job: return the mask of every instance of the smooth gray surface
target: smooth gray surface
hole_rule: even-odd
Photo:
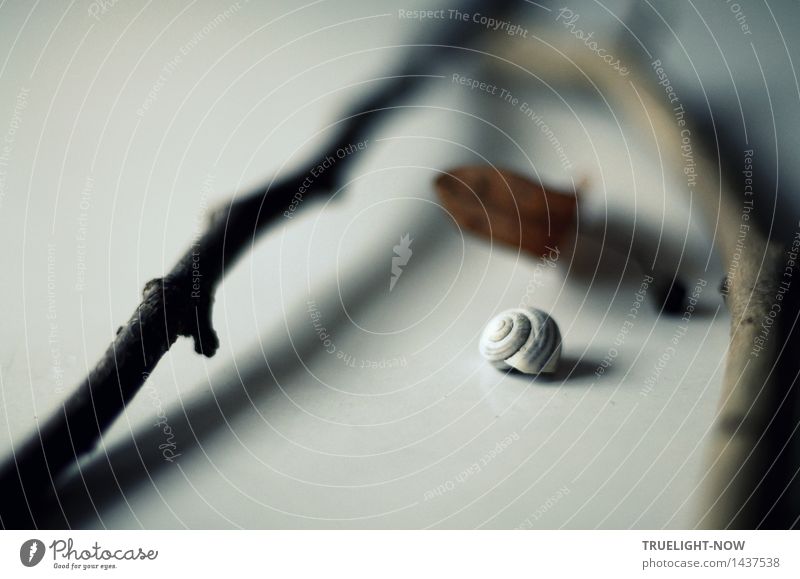
[[[586,94],[556,93],[508,76],[501,81],[540,111],[568,152],[574,168],[564,171],[544,133],[500,100],[453,84],[449,74],[492,75],[472,62],[460,61],[430,81],[430,90],[370,138],[348,185],[330,204],[316,203],[277,225],[232,272],[219,291],[213,318],[223,345],[215,359],[198,358],[187,341],[179,341],[67,490],[77,526],[138,527],[418,528],[423,527],[684,527],[693,525],[699,505],[694,491],[703,474],[704,442],[714,415],[727,337],[727,318],[716,291],[719,267],[704,271],[709,239],[678,193],[681,175],[663,177],[651,142],[616,126]],[[388,2],[247,3],[166,5],[120,1],[93,19],[91,4],[4,3],[0,8],[0,131],[9,149],[0,192],[0,304],[1,449],[19,443],[86,373],[135,306],[144,282],[165,272],[198,231],[205,208],[314,153],[313,136],[407,54],[399,45],[416,39],[422,25],[397,17],[397,10],[424,4]],[[682,322],[658,316],[648,295],[612,366],[599,379],[594,372],[613,346],[644,275],[626,251],[603,247],[604,262],[596,274],[598,241],[561,256],[558,270],[462,234],[435,199],[431,180],[451,166],[488,160],[564,186],[587,177],[582,228],[600,230],[606,217],[623,240],[635,229],[634,251],[662,236],[665,263],[677,258],[688,285],[707,280],[698,309],[661,371],[656,369]],[[800,11],[789,1],[744,6],[753,35],[743,34],[724,2],[701,2],[674,8],[672,3],[655,3],[680,40],[645,6],[640,39],[672,66],[671,76],[689,104],[708,100],[740,141],[737,118],[744,118],[759,170],[790,190],[798,167],[774,151],[796,151],[797,86],[788,58]],[[524,302],[545,309],[559,322],[564,338],[564,371],[551,381],[503,374],[483,363],[477,353],[478,334],[493,314]],[[629,3],[573,3],[600,39],[611,36]],[[414,253],[394,289],[389,291],[392,248],[408,232]],[[782,196],[776,222],[787,232],[796,225],[796,197]],[[517,17],[534,31],[534,18],[552,25],[554,14],[529,3]],[[182,456],[172,463],[162,458],[165,443]],[[319,339],[313,320],[331,336],[333,348]],[[773,192],[764,191],[762,209],[769,217]],[[80,497],[85,483],[94,503]]]

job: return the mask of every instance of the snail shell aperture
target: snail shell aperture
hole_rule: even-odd
[[[503,312],[491,319],[481,335],[479,348],[482,356],[494,366],[503,370],[514,369],[527,374],[554,373],[556,369],[561,355],[561,335],[556,322],[545,312],[531,308],[515,308]]]

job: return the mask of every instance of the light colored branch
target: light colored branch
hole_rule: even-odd
[[[731,316],[731,341],[728,349],[719,408],[710,443],[708,465],[702,484],[703,504],[698,517],[698,525],[710,528],[750,528],[759,526],[783,489],[765,489],[764,476],[783,449],[774,447],[765,435],[778,415],[784,392],[776,368],[780,343],[776,329],[762,343],[764,322],[773,322],[777,330],[784,316],[774,305],[779,298],[779,285],[786,258],[782,244],[770,240],[753,217],[744,215],[744,198],[724,176],[712,142],[693,125],[687,109],[687,127],[691,127],[691,144],[697,179],[693,199],[700,207],[725,270],[730,272],[726,281],[727,301]],[[621,116],[658,140],[660,149],[677,169],[683,165],[682,150],[685,135],[654,73],[631,64],[631,75],[624,78],[583,46],[576,48],[557,35],[548,39],[552,48],[535,44],[508,43],[507,50],[498,50],[499,54],[521,67],[520,74],[532,74],[555,87],[592,85]],[[515,65],[502,65],[511,71]]]

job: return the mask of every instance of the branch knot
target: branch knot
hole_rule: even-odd
[[[213,291],[198,291],[193,288],[192,281],[183,277],[175,278],[169,276],[165,278],[154,278],[144,286],[142,307],[154,307],[162,311],[170,339],[172,342],[179,336],[194,338],[194,351],[207,357],[214,356],[219,346],[219,340],[212,323]]]

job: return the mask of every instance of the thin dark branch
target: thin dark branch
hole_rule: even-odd
[[[212,323],[212,307],[216,288],[233,263],[272,222],[295,204],[302,209],[312,197],[326,195],[335,190],[354,155],[347,155],[316,179],[299,203],[295,196],[306,178],[317,164],[316,160],[305,169],[232,201],[212,215],[203,234],[165,277],[152,280],[145,286],[142,300],[127,324],[119,329],[116,337],[96,366],[57,412],[5,462],[0,470],[0,522],[4,528],[34,528],[44,506],[58,510],[56,486],[57,477],[95,447],[103,433],[120,414],[176,340],[182,336],[193,338],[195,351],[211,357],[220,345]],[[474,23],[445,19],[434,42],[421,43],[412,48],[406,65],[377,91],[351,109],[333,129],[336,135],[326,148],[327,155],[334,156],[337,150],[359,142],[393,106],[420,86],[428,74],[444,61],[460,53],[459,48],[471,42],[484,28]],[[500,17],[515,2],[503,0],[494,2],[476,1],[462,8]]]

